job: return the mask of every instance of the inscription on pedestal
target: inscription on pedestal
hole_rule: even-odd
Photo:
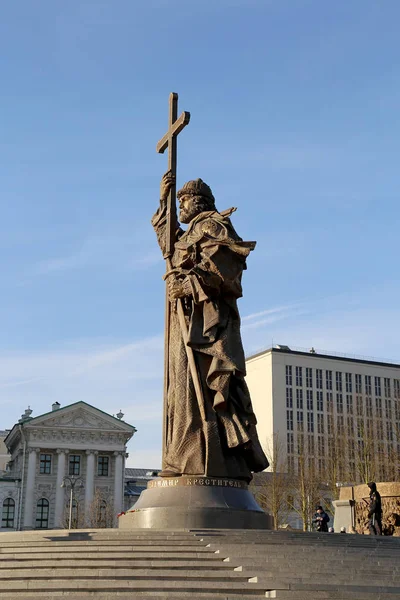
[[[242,489],[247,490],[248,486],[246,482],[239,480],[222,478],[204,477],[191,477],[184,476],[180,477],[176,477],[155,479],[148,482],[147,488],[166,487],[192,486],[213,487],[220,487]]]

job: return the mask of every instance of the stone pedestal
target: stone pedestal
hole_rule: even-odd
[[[143,528],[166,529],[272,529],[272,519],[259,507],[245,482],[237,480],[220,478],[187,476],[168,478],[159,478],[150,481],[137,502],[132,508],[119,518],[119,528],[130,529]]]
[[[341,528],[345,526],[346,532],[349,532],[355,528],[355,504],[354,500],[350,499],[344,500],[334,500],[333,503],[335,511],[334,516],[334,529],[336,533],[340,532]]]

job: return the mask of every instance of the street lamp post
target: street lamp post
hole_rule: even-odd
[[[84,484],[81,477],[69,476],[64,476],[61,486],[63,488],[70,486],[70,499],[69,514],[68,529],[71,530],[72,520],[72,510],[74,490],[76,486],[79,488],[83,488]]]

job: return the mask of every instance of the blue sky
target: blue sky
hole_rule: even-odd
[[[239,207],[232,220],[242,238],[258,242],[243,279],[245,295],[240,304],[246,353],[278,343],[400,360],[399,218],[400,84],[398,28],[400,9],[399,0],[361,0],[330,2],[315,0],[148,0],[144,3],[131,0],[62,2],[46,0],[36,3],[26,1],[3,4],[0,26],[0,65],[1,91],[0,170],[2,215],[0,223],[0,428],[11,427],[29,403],[35,415],[47,411],[55,399],[64,405],[81,399],[111,413],[121,410],[138,431],[129,446],[131,467],[159,467],[162,401],[163,265],[149,221],[158,203],[160,178],[166,167],[166,158],[155,153],[155,144],[166,131],[169,92],[180,94],[180,110],[190,110],[193,119],[179,139],[178,184],[200,176],[212,186],[219,208]]]

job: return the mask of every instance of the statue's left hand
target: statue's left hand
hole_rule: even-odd
[[[184,281],[172,278],[168,279],[168,292],[170,301],[187,296],[188,294],[187,284]]]
[[[170,189],[173,185],[175,182],[175,177],[172,173],[171,171],[167,171],[162,178],[160,186],[160,201],[161,205],[165,204],[167,200],[169,193]]]

